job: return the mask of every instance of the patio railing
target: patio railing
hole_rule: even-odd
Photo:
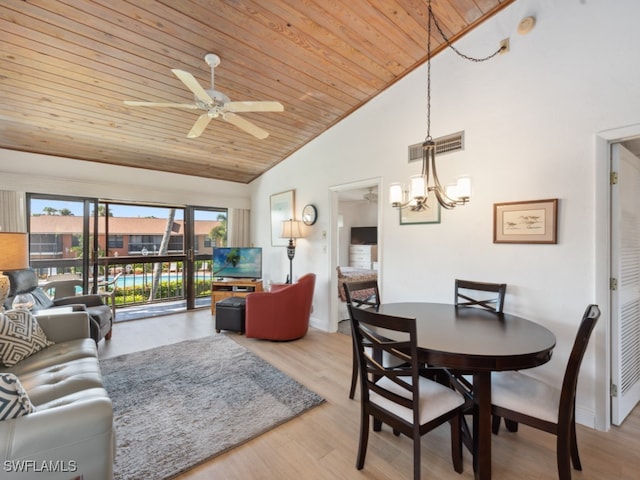
[[[107,287],[110,291],[115,287],[115,299],[117,307],[124,307],[165,302],[173,302],[186,299],[186,279],[182,260],[176,261],[175,257],[134,257],[111,259],[101,259],[97,281],[99,285],[116,281]],[[45,281],[49,276],[66,273],[75,273],[84,278],[85,276],[82,266],[82,259],[32,259],[31,265],[36,271],[40,279]],[[210,267],[211,262],[201,261],[196,261],[196,270],[194,274],[194,289],[196,299],[210,298],[211,290],[211,271],[201,267]],[[158,274],[158,280],[155,294],[151,297],[154,275]],[[93,275],[88,275],[88,292],[93,290]]]

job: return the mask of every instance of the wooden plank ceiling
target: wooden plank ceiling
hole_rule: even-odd
[[[0,15],[0,148],[8,149],[248,183],[298,149],[426,61],[426,0],[55,0],[1,0]],[[193,103],[193,95],[170,70],[179,69],[192,73],[205,89],[210,88],[210,70],[203,57],[209,52],[219,55],[222,63],[215,69],[215,87],[234,100],[280,100],[285,112],[238,114],[271,133],[261,141],[219,118],[212,120],[200,138],[188,139],[187,134],[202,111],[172,108],[127,107],[123,100]],[[433,11],[447,34],[453,41],[515,0],[433,0]],[[439,52],[443,40],[433,31],[432,49]]]

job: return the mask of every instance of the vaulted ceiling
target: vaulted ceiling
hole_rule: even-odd
[[[247,183],[253,180],[426,61],[427,11],[426,0],[40,0],[1,0],[0,13],[0,148]],[[216,53],[222,61],[215,71],[215,87],[234,101],[276,100],[283,104],[284,112],[236,113],[270,134],[262,141],[219,117],[213,119],[198,138],[186,138],[202,110],[125,106],[124,100],[193,104],[195,96],[170,70],[178,69],[191,73],[206,90],[210,88],[211,72],[204,58],[207,53]],[[460,37],[515,0],[433,0],[433,11],[450,41]],[[436,30],[431,33],[434,54],[446,46]]]

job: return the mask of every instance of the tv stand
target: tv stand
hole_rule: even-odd
[[[263,285],[262,280],[236,279],[235,280],[213,281],[211,291],[211,314],[215,316],[216,303],[226,298],[233,297],[245,297],[250,293],[263,291]]]

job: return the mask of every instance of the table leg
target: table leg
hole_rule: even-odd
[[[474,452],[473,461],[474,471],[476,480],[489,480],[491,477],[491,457],[492,453],[491,448],[491,372],[480,372],[474,374],[473,382],[474,398],[475,405],[473,421],[473,447]]]

